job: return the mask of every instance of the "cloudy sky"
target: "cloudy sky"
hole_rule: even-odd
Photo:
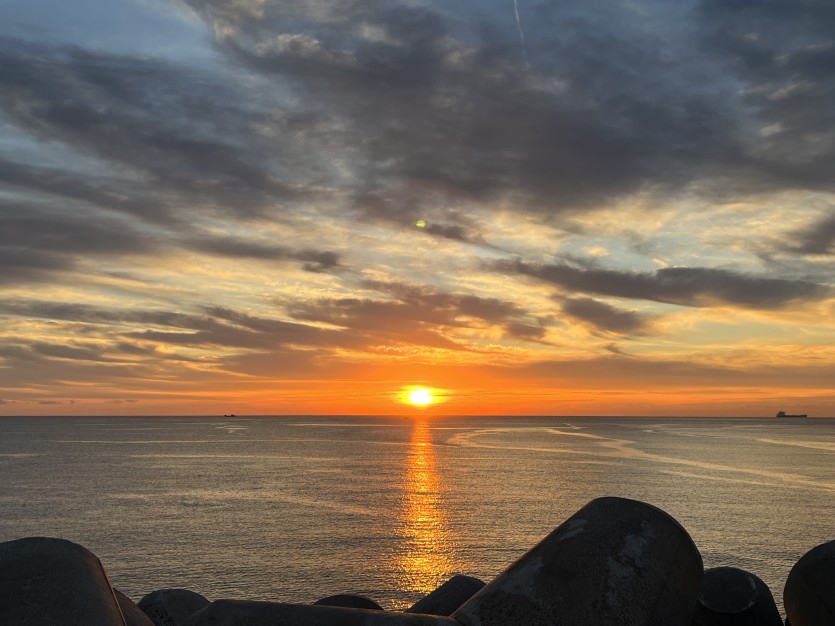
[[[403,390],[418,385],[435,388],[436,412],[459,414],[772,415],[780,409],[835,416],[835,3],[824,0],[288,0],[4,0],[0,6],[0,414],[396,414],[411,410],[399,402]]]

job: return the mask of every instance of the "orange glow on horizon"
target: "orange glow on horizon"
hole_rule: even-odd
[[[353,364],[351,368],[333,369],[326,377],[293,379],[250,375],[233,377],[205,366],[191,370],[192,379],[173,382],[160,389],[158,380],[130,379],[128,391],[119,391],[126,399],[116,399],[114,387],[91,381],[76,381],[71,391],[64,386],[46,397],[38,387],[15,387],[15,395],[0,390],[0,414],[21,415],[257,415],[390,415],[454,416],[521,415],[583,416],[605,415],[722,416],[772,417],[779,409],[792,406],[815,417],[833,416],[832,389],[821,384],[824,375],[811,372],[804,384],[793,388],[770,384],[753,375],[735,381],[733,386],[723,387],[708,377],[687,379],[688,384],[682,384],[682,377],[647,376],[638,368],[625,367],[619,358],[607,363],[590,362],[597,368],[587,373],[578,363],[535,372],[488,366],[462,366],[445,363],[425,363]],[[408,397],[416,389],[428,389],[433,401],[429,404],[414,404]],[[174,371],[164,371],[165,376],[175,378]]]

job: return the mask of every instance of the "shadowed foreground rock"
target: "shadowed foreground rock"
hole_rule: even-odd
[[[189,619],[184,626],[461,626],[458,622],[446,617],[383,611],[324,606],[247,601],[220,600],[213,602],[203,610]]]
[[[592,500],[503,573],[451,615],[465,626],[525,626],[530,625],[591,626],[689,626],[699,590],[703,570],[702,559],[691,538],[678,522],[661,510],[642,502],[610,497]]]
[[[358,596],[329,596],[312,605],[225,599],[211,603],[199,594],[183,589],[165,589],[149,593],[136,604],[111,587],[100,561],[84,547],[62,539],[30,538],[0,543],[0,626],[779,626],[780,617],[769,589],[757,576],[736,568],[714,568],[702,575],[702,558],[686,531],[670,516],[653,506],[633,500],[609,497],[592,500],[489,584],[467,576],[455,576],[404,612],[382,611],[376,603]],[[808,551],[791,570],[783,592],[788,626],[835,626],[835,540]]]
[[[184,589],[162,589],[147,594],[137,603],[139,607],[151,620],[155,626],[181,626],[187,618],[209,605],[209,600],[197,593]]]
[[[61,539],[35,537],[0,543],[0,624],[7,626],[61,626],[72,625],[95,626],[125,626],[124,620],[116,598],[100,562],[93,554],[80,545]]]
[[[383,610],[382,607],[375,602],[362,596],[347,594],[336,594],[338,595],[329,596],[316,601],[312,605],[321,606],[326,606],[350,608],[357,608],[369,610]]]
[[[155,626],[149,617],[129,598],[117,589],[113,589],[124,619],[126,626]]]
[[[429,594],[415,603],[405,612],[446,616],[450,615],[472,596],[485,586],[484,582],[476,578],[462,575],[455,575]]]
[[[692,623],[693,626],[782,626],[783,622],[771,592],[765,583],[752,573],[733,567],[720,567],[707,570],[704,575]]]
[[[835,624],[835,540],[820,545],[807,552],[795,565],[790,572],[784,588],[784,603],[788,622],[793,626],[831,626]]]

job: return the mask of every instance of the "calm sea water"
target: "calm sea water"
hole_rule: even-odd
[[[608,494],[639,499],[663,508],[685,526],[701,551],[706,567],[733,565],[754,572],[768,584],[780,603],[783,584],[792,565],[811,547],[835,538],[835,420],[758,420],[583,418],[444,418],[270,417],[225,419],[207,418],[0,418],[0,542],[27,536],[58,536],[81,543],[100,557],[114,585],[136,600],[155,588],[186,587],[210,597],[306,602],[337,593],[365,594],[389,609],[406,607],[456,572],[490,580],[592,498]]]

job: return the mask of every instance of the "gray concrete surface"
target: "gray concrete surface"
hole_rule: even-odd
[[[660,509],[634,500],[608,497],[592,500],[451,615],[465,626],[615,626],[689,626],[699,590],[703,569],[701,556],[689,535],[679,523]]]

